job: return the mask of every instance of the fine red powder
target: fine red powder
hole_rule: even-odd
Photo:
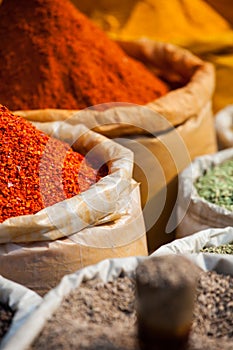
[[[98,181],[100,177],[94,169],[86,163],[85,158],[80,154],[72,150],[68,144],[57,139],[51,137],[36,129],[33,125],[22,118],[12,114],[4,107],[0,105],[0,223],[8,218],[16,216],[36,213],[45,207],[49,206],[78,194],[83,191],[87,190],[91,185]]]
[[[82,14],[67,0],[4,0],[0,8],[0,38],[1,42],[0,61],[1,68],[0,73],[0,103],[8,106],[11,110],[24,109],[51,108],[79,109],[98,104],[112,102],[123,102],[139,104],[148,103],[165,94],[168,90],[167,86],[140,63],[130,58],[96,26]]]

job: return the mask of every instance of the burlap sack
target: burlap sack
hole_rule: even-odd
[[[87,130],[84,126],[78,125],[74,127],[68,124],[57,122],[53,123],[43,124],[43,130],[73,144],[73,148],[85,154],[95,152],[109,165],[109,175],[102,179],[88,190],[78,195],[40,211],[34,215],[21,216],[8,219],[0,224],[0,274],[17,282],[25,285],[42,295],[57,284],[63,275],[110,257],[141,255],[147,255],[145,230],[140,201],[139,188],[136,182],[132,180],[133,153],[101,135]]]
[[[230,105],[225,108],[217,113],[215,117],[215,123],[217,134],[218,141],[220,149],[228,148],[233,147],[233,105]]]
[[[203,176],[204,171],[214,165],[220,164],[224,161],[233,158],[233,149],[229,149],[224,151],[219,152],[214,155],[210,155],[199,157],[186,169],[182,173],[180,177],[180,190],[178,198],[178,209],[177,211],[178,219],[180,223],[176,231],[177,238],[183,237],[208,228],[222,228],[233,225],[233,212],[217,205],[213,204],[202,198],[198,194],[194,184],[198,177]]]
[[[109,104],[107,109],[103,111],[88,109],[81,111],[53,110],[16,111],[26,119],[43,123],[48,121],[63,120],[72,125],[83,123],[88,127],[120,142],[134,151],[135,163],[134,178],[141,183],[141,193],[147,232],[149,251],[153,251],[162,244],[172,240],[174,236],[175,221],[174,206],[177,196],[177,176],[191,161],[196,156],[216,151],[216,142],[212,114],[212,105],[211,101],[214,88],[214,70],[211,64],[204,62],[193,55],[188,51],[169,44],[145,40],[134,42],[120,42],[123,49],[130,55],[142,61],[150,68],[172,84],[181,82],[183,86],[144,106],[122,106],[115,104]],[[169,219],[171,223],[166,230]],[[170,234],[166,234],[169,230]]]
[[[0,349],[4,350],[8,343],[13,339],[16,332],[33,312],[38,306],[41,302],[42,298],[34,292],[25,287],[11,281],[0,276],[0,302],[9,306],[15,313],[8,331],[5,335],[0,343]]]

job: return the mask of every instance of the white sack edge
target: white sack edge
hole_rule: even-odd
[[[8,305],[15,313],[10,327],[8,331],[2,340],[0,348],[2,350],[4,350],[6,345],[13,339],[15,334],[17,331],[38,306],[41,303],[42,299],[40,296],[31,290],[19,284],[9,280],[0,276],[0,302]],[[17,349],[17,346],[14,348]]]
[[[215,247],[233,242],[233,227],[228,227],[224,228],[213,228],[204,230],[183,238],[177,239],[157,249],[152,255],[176,253],[174,254],[182,254],[187,253],[191,254],[195,253],[199,253],[202,248],[206,246],[207,247]]]
[[[169,254],[180,254],[184,255],[195,263],[205,271],[211,270],[215,270],[219,273],[228,274],[233,276],[233,255],[224,254],[206,253],[201,253],[200,250],[206,246],[207,247],[213,246],[216,247],[223,244],[227,244],[233,241],[233,227],[228,227],[224,228],[217,228],[207,229],[196,233],[192,235],[183,238],[177,239],[166,245],[162,246],[151,255],[154,256]]]

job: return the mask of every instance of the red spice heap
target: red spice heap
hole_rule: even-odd
[[[32,124],[17,116],[12,115],[6,108],[0,105],[0,222],[14,216],[33,214],[46,207],[73,196],[87,189],[100,178],[97,174],[97,171],[91,168],[85,161],[84,157],[78,153],[73,151],[68,144],[59,140],[52,138],[35,128]]]
[[[12,110],[23,109],[48,108],[79,109],[107,102],[128,102],[138,104],[148,103],[166,93],[167,89],[166,85],[150,72],[140,63],[130,58],[98,28],[75,8],[68,0],[4,0],[0,8],[0,38],[1,42],[0,61],[1,68],[0,73],[0,103],[8,106]]]

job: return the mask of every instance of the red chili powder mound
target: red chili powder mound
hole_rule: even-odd
[[[0,39],[2,48],[0,52],[0,103],[8,106],[11,110],[24,109],[51,108],[80,109],[98,104],[110,102],[128,102],[138,104],[146,104],[167,93],[168,89],[166,85],[154,75],[142,64],[129,57],[94,24],[82,14],[67,0],[4,0],[0,8]]]
[[[22,118],[12,114],[4,107],[0,105],[0,223],[8,218],[21,215],[33,214],[46,207],[54,204],[88,189],[93,184],[101,178],[94,169],[86,163],[85,158],[80,154],[72,150],[68,144],[57,139],[50,137],[37,129],[33,125]]]

